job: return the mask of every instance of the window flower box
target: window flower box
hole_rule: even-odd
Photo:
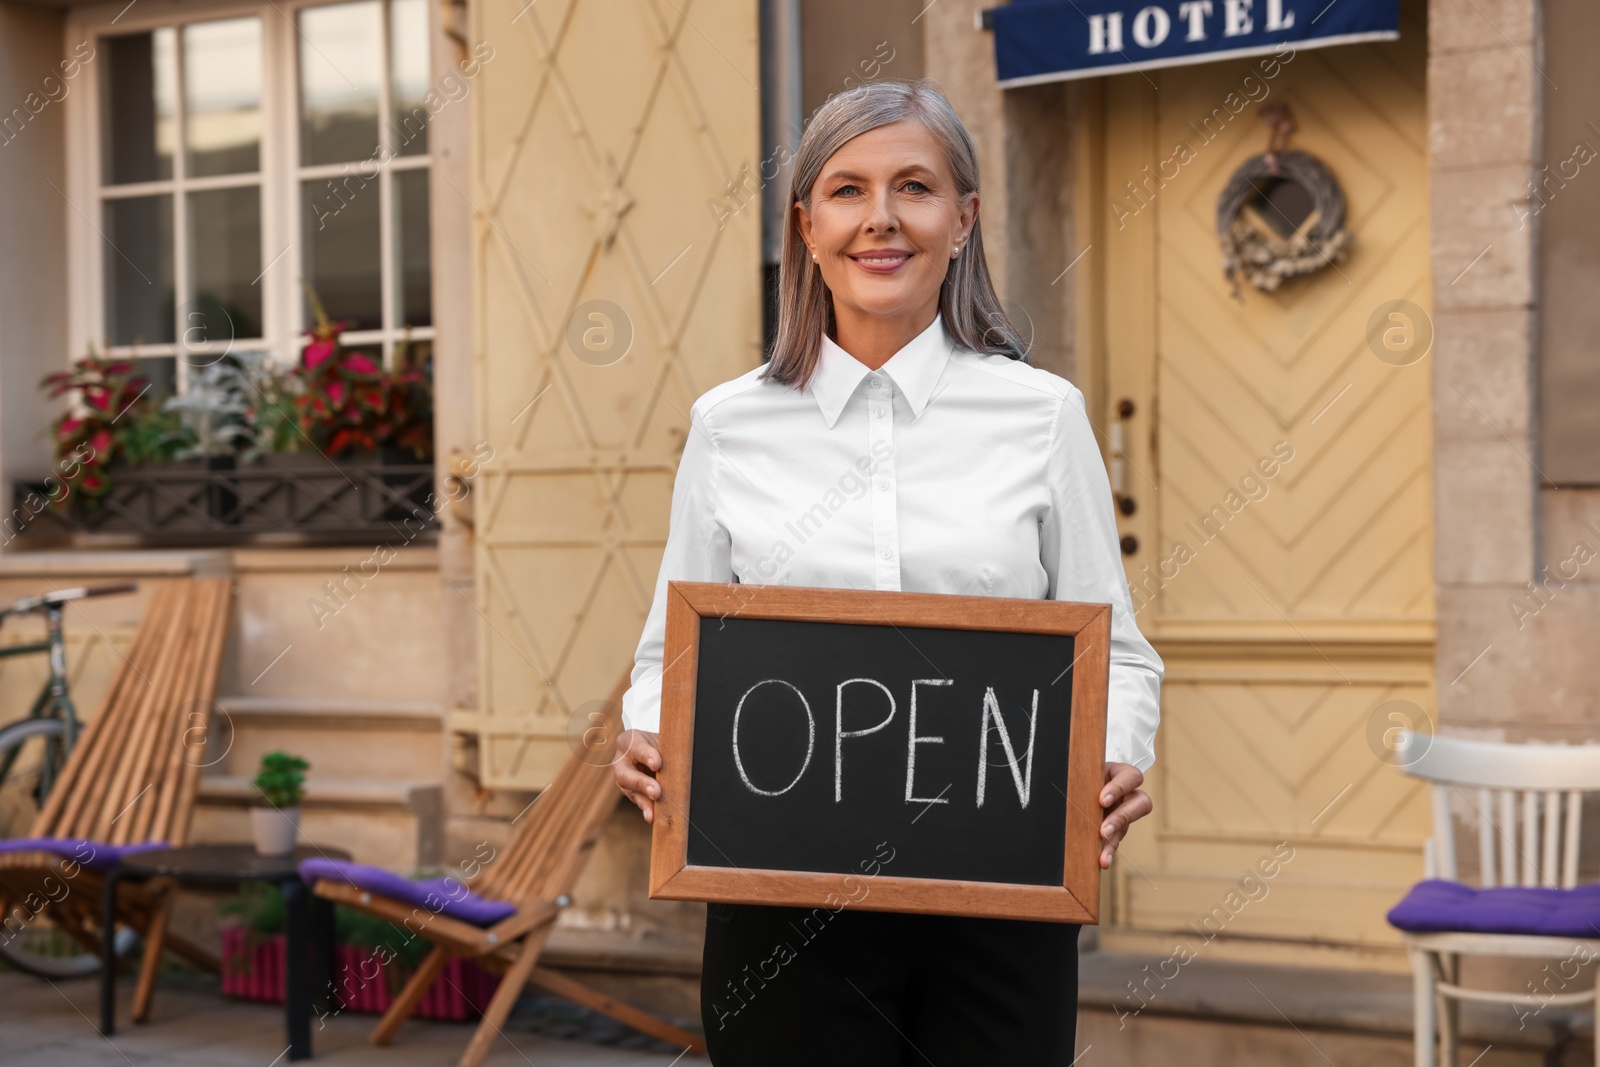
[[[101,358],[92,352],[40,381],[49,396],[67,398],[67,410],[52,423],[58,472],[52,480],[15,486],[19,522],[51,521],[73,533],[131,534],[143,543],[230,544],[264,534],[298,540],[336,541],[388,539],[397,534],[407,542],[433,533],[433,402],[431,345],[398,345],[388,367],[379,353],[343,346],[345,323],[329,320],[311,287],[305,290],[316,320],[297,366],[273,365],[263,352],[230,352],[189,365],[182,393],[156,396],[135,360]],[[42,514],[38,501],[53,502]]]
[[[235,465],[230,457],[172,462],[153,466],[113,466],[108,472],[109,489],[94,499],[70,491],[58,505],[39,506],[37,501],[62,497],[60,483],[20,482],[15,485],[15,504],[19,509],[31,497],[33,503],[21,513],[32,516],[28,526],[49,524],[74,534],[123,534],[150,544],[213,544],[246,541],[260,535],[296,535],[310,541],[327,542],[430,538],[437,531],[427,496],[433,492],[434,470],[431,462],[406,461],[374,451],[330,460],[317,453],[264,455],[252,463]]]

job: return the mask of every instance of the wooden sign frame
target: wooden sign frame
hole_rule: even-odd
[[[843,898],[859,909],[1094,924],[1098,922],[1102,807],[1097,796],[1103,786],[1111,605],[993,597],[671,581],[668,590],[659,744],[663,759],[652,830],[649,897],[658,899],[837,908]],[[857,875],[689,865],[690,791],[701,619],[708,617],[843,623],[875,626],[1064,635],[1075,637],[1066,800],[1064,864],[1060,886],[875,875],[870,893],[856,903],[846,887]]]

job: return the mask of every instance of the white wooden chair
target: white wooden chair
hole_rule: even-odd
[[[1425,846],[1426,877],[1460,882],[1451,814],[1451,797],[1461,796],[1477,815],[1481,886],[1576,887],[1584,791],[1600,790],[1600,745],[1509,744],[1418,734],[1406,729],[1399,734],[1397,753],[1419,753],[1401,768],[1408,774],[1431,782],[1434,833]],[[1588,983],[1600,969],[1600,931],[1594,938],[1466,932],[1402,933],[1414,969],[1415,1067],[1456,1066],[1460,1001],[1472,1000],[1530,1008],[1581,1005],[1596,1009],[1600,986],[1575,991],[1519,993],[1472,989],[1460,985],[1460,957],[1465,954],[1565,960],[1588,950],[1590,977],[1578,972],[1574,979]],[[1440,1059],[1434,1060],[1435,1030],[1439,1033]],[[1600,1041],[1596,1041],[1596,1065],[1600,1067]]]

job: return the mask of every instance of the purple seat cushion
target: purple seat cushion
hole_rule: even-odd
[[[459,879],[451,877],[419,880],[410,880],[383,869],[350,862],[313,857],[302,862],[298,869],[303,880],[310,884],[320,879],[351,884],[361,889],[478,926],[488,926],[514,915],[518,909],[512,904],[483,897],[473,892]]]
[[[40,838],[14,838],[0,840],[0,854],[31,851],[46,851],[77,862],[86,869],[98,872],[106,871],[115,866],[123,856],[139,852],[170,847],[165,842],[144,842],[116,845],[79,838]]]
[[[1600,938],[1600,883],[1566,889],[1546,887],[1510,887],[1478,888],[1451,881],[1433,879],[1420,882],[1386,915],[1391,925],[1410,932],[1470,932]]]

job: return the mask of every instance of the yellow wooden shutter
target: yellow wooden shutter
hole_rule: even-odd
[[[495,47],[474,88],[471,198],[475,210],[474,315],[478,434],[494,452],[477,478],[475,564],[479,616],[480,710],[459,720],[480,734],[481,780],[490,787],[541,787],[569,753],[569,724],[589,702],[603,700],[631,661],[652,591],[666,534],[672,480],[693,400],[706,389],[753,367],[761,358],[759,191],[728,184],[759,171],[758,28],[754,0],[620,4],[598,0],[486,0],[475,6],[473,37]]]

